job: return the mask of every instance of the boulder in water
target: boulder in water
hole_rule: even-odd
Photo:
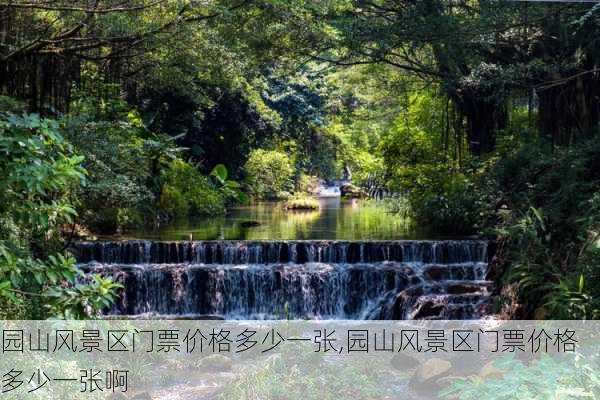
[[[438,392],[447,388],[452,385],[457,381],[464,381],[468,378],[461,376],[445,376],[440,378],[435,381],[435,387],[437,388]],[[446,400],[459,400],[460,398],[458,393],[453,393],[442,398]]]
[[[436,392],[440,388],[437,382],[440,378],[447,376],[451,370],[452,364],[448,361],[437,358],[432,358],[421,364],[414,373],[409,382],[410,386],[417,391],[424,392]]]
[[[350,183],[346,183],[340,186],[340,192],[342,197],[349,198],[364,198],[368,197],[366,193],[360,188]]]
[[[404,290],[397,294],[395,299],[391,310],[387,311],[385,319],[391,319],[400,320],[408,318],[406,315],[412,307],[415,299],[423,294],[423,288],[420,286],[415,287]]]
[[[299,198],[291,199],[284,204],[284,208],[287,210],[319,210],[320,206],[319,201],[311,197],[303,197]]]
[[[257,227],[261,225],[261,223],[257,221],[251,220],[247,220],[249,221],[242,221],[239,225],[243,228],[248,228]]]
[[[412,318],[415,319],[439,319],[443,314],[446,308],[446,304],[442,301],[438,301],[434,298],[428,298],[423,300],[417,305],[416,310]]]

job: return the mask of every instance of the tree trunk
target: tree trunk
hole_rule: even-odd
[[[559,85],[539,90],[537,94],[539,101],[538,124],[540,134],[545,137],[555,146],[568,145],[580,137],[588,136],[597,128],[600,121],[600,100],[597,95],[600,85],[598,74],[589,74],[589,76],[578,78]]]
[[[496,135],[497,131],[505,128],[507,124],[507,107],[505,101],[492,101],[488,100],[482,95],[466,95],[462,94],[460,97],[454,96],[454,100],[461,112],[466,117],[466,133],[471,154],[478,156],[482,156],[494,150],[496,142]]]

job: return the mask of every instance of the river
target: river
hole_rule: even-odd
[[[142,230],[131,232],[126,236],[132,238],[162,240],[203,240],[327,240],[369,240],[416,239],[431,238],[432,235],[411,225],[408,220],[391,212],[380,202],[356,200],[344,200],[339,197],[320,198],[320,209],[311,211],[285,210],[281,203],[259,203],[230,209],[226,215],[176,221],[152,230]]]

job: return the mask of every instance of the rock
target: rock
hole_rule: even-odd
[[[390,363],[394,368],[403,371],[417,367],[419,365],[419,361],[413,357],[407,354],[403,353],[397,353],[391,358]]]
[[[226,372],[232,370],[232,360],[225,356],[218,354],[212,354],[200,360],[199,367],[205,370],[212,372]]]
[[[453,365],[448,361],[437,358],[431,358],[420,365],[414,373],[409,382],[410,387],[411,387],[417,391],[426,392],[436,392],[441,388],[436,382],[441,378],[447,376]]]
[[[446,307],[446,303],[432,299],[427,299],[418,304],[413,316],[411,317],[414,319],[429,319],[440,318],[443,314]]]
[[[137,394],[132,397],[131,396],[131,400],[152,400],[152,398],[149,394],[148,392],[143,392],[138,394]]]
[[[393,301],[391,308],[385,311],[385,315],[384,319],[391,319],[398,320],[407,319],[405,314],[412,305],[416,297],[423,294],[423,290],[421,286],[418,286],[404,290],[397,294]]]
[[[457,283],[459,284],[454,284],[447,287],[447,293],[452,294],[473,294],[481,292],[484,287],[476,284],[464,283]]]
[[[307,211],[316,210],[320,210],[320,204],[318,200],[314,198],[310,197],[301,197],[299,198],[291,199],[284,203],[283,208],[287,210],[302,210],[300,211],[309,210]]]
[[[447,266],[435,265],[428,268],[424,271],[424,276],[429,280],[442,281],[440,280],[448,279],[450,274],[449,275],[449,270]]]
[[[504,370],[498,368],[493,365],[493,361],[490,361],[485,364],[481,369],[478,375],[480,377],[483,379],[501,379],[503,376],[505,372]]]
[[[242,228],[246,228],[257,227],[261,225],[261,223],[257,221],[249,220],[251,221],[243,221],[239,224]]]
[[[360,188],[350,183],[346,183],[340,186],[340,192],[342,197],[351,198],[366,198],[367,194]]]

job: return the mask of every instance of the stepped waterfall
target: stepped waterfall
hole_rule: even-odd
[[[118,302],[105,313],[109,316],[126,316],[132,318],[318,319],[471,319],[484,317],[490,313],[490,298],[491,284],[486,278],[489,254],[487,242],[478,240],[411,241],[407,240],[381,241],[343,241],[291,240],[247,241],[170,241],[127,240],[117,241],[79,242],[73,248],[80,269],[112,277],[123,285]]]

